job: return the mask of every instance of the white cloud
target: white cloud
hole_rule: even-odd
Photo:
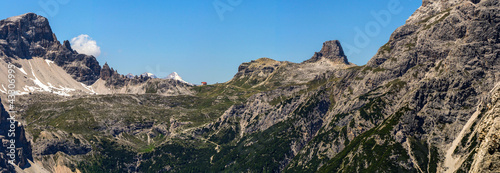
[[[97,46],[96,41],[92,39],[89,35],[83,34],[80,35],[74,38],[70,41],[72,49],[76,50],[79,53],[90,55],[97,57],[101,54],[100,48],[101,47]]]

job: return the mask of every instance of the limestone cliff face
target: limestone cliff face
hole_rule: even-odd
[[[484,114],[478,122],[477,127],[472,129],[472,136],[476,136],[476,139],[470,138],[465,138],[470,143],[477,142],[475,153],[477,154],[470,154],[466,161],[467,164],[470,164],[470,172],[494,172],[500,170],[500,99],[500,84],[497,83],[496,87],[489,93],[489,97],[485,99],[485,103],[482,108],[481,113]]]
[[[55,35],[52,31],[48,21],[45,17],[40,16],[33,13],[29,13],[8,18],[0,21],[0,56],[5,57],[7,61],[12,61],[12,59],[30,59],[34,57],[40,57],[49,60],[54,61],[57,65],[61,67],[76,80],[90,86],[99,79],[100,67],[95,57],[89,55],[79,54],[71,48],[68,41],[64,41],[63,45],[58,41]]]
[[[331,70],[323,75],[319,75],[312,81],[327,81],[323,87],[308,91],[315,93],[327,92],[331,99],[315,96],[329,105],[328,112],[317,112],[314,119],[293,118],[295,132],[302,134],[291,139],[293,144],[287,146],[293,159],[283,158],[281,164],[288,165],[283,170],[296,171],[358,172],[365,170],[418,171],[470,171],[472,161],[467,159],[475,156],[476,145],[472,145],[479,140],[468,134],[473,123],[480,123],[484,119],[476,119],[478,107],[482,107],[481,100],[488,96],[500,76],[500,39],[499,35],[500,19],[498,1],[493,0],[471,1],[424,1],[424,5],[412,15],[406,24],[397,29],[391,36],[389,41],[365,66],[353,67],[343,70]],[[285,101],[271,108],[261,101],[270,100],[278,96],[269,95],[259,99],[260,103],[253,103],[251,108],[241,107],[239,111],[232,111],[233,115],[244,117],[253,114],[256,119],[241,123],[241,129],[249,129],[247,124],[270,124],[280,126],[290,118],[296,116],[301,107],[307,105],[307,94],[289,97],[284,96],[294,93],[282,93]],[[338,49],[323,49],[307,62],[313,62],[324,56],[322,52],[337,52],[336,55],[343,55],[338,51],[325,51]],[[265,117],[275,115],[258,121],[263,116],[254,115],[263,113]],[[488,171],[495,171],[496,167],[494,163]],[[272,113],[278,110],[287,115]],[[389,159],[378,159],[386,155]],[[291,69],[287,74],[295,74]],[[386,167],[381,166],[376,163],[383,163]],[[302,141],[309,141],[304,146]],[[259,129],[264,132],[270,129]],[[386,151],[380,153],[374,150]],[[260,145],[254,143],[246,145]]]

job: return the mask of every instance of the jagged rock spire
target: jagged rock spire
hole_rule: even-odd
[[[323,46],[320,52],[316,52],[312,58],[306,61],[307,62],[315,62],[321,59],[321,58],[325,58],[334,62],[341,64],[349,64],[347,58],[344,53],[343,49],[339,41],[337,40],[330,40],[332,41],[327,41],[323,43]]]
[[[63,45],[63,46],[72,52],[74,52],[74,51],[71,47],[71,46],[68,40],[64,40]]]
[[[106,80],[110,78],[113,74],[114,73],[113,69],[111,69],[107,63],[107,61],[103,66],[100,73],[100,78],[104,80]]]

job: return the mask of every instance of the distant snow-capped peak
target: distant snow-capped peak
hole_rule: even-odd
[[[131,79],[135,77],[132,73],[128,73],[126,76],[126,77]]]
[[[182,80],[182,78],[177,74],[179,73],[174,72],[170,74],[166,77],[165,78],[165,79],[169,79]]]
[[[171,79],[176,80],[187,84],[191,84],[187,82],[182,79],[178,73],[174,72],[170,74],[166,77],[163,79]]]
[[[140,75],[142,76],[146,76],[152,78],[157,78],[157,76],[151,73],[147,72],[144,73]]]

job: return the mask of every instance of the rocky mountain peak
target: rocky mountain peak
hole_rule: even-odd
[[[340,56],[345,57],[345,55],[340,43],[338,40],[333,40],[331,41],[327,41],[323,43],[323,46],[320,52],[321,54],[322,52],[325,56],[327,55],[336,56]]]
[[[1,21],[0,23],[3,25],[10,24],[14,24],[18,26],[18,30],[34,29],[33,28],[33,27],[45,29],[49,29],[47,30],[40,30],[36,32],[30,33],[27,35],[33,35],[42,33],[47,34],[51,34],[46,38],[55,40],[56,39],[50,38],[52,34],[48,20],[48,19],[42,16],[38,15],[34,13],[28,13],[17,16],[10,17]]]
[[[41,56],[46,53],[46,49],[50,47],[57,39],[53,33],[49,24],[48,20],[44,17],[37,15],[33,13],[27,13],[22,15],[11,17],[0,21],[0,40],[6,40],[1,42],[0,49],[4,52],[6,56],[10,57],[19,58],[29,58],[37,56]]]
[[[424,7],[430,4],[443,4],[441,5],[448,4],[457,4],[465,2],[471,2],[475,4],[479,3],[480,2],[482,1],[480,0],[423,0],[422,3],[422,7]]]
[[[47,18],[38,15],[34,13],[27,13],[22,15],[11,17],[4,20],[0,21],[0,25],[2,29],[6,28],[10,28],[9,32],[3,32],[0,36],[1,39],[13,39],[17,37],[24,37],[28,41],[33,41],[35,42],[44,40],[49,41],[54,41],[58,39],[55,36],[52,31]]]
[[[140,75],[141,76],[155,79],[156,78],[158,78],[156,75],[148,72],[146,72]]]
[[[136,76],[131,73],[129,73],[124,77],[126,77],[130,79],[132,79],[136,77]]]
[[[22,19],[31,18],[44,18],[41,16],[39,16],[34,13],[30,12],[28,13],[26,13],[21,15],[9,17],[10,18],[4,19],[12,22],[18,22],[22,20]]]
[[[175,80],[188,84],[193,85],[183,80],[181,76],[176,72],[173,72],[166,77],[163,79],[171,79]]]
[[[114,72],[112,68],[110,68],[110,67],[107,63],[107,61],[103,66],[100,72],[100,78],[104,79],[102,80],[107,80],[112,76]]]
[[[64,47],[72,52],[74,51],[71,47],[71,46],[68,40],[64,40],[63,45]]]
[[[234,76],[242,76],[240,75],[246,76],[256,71],[260,71],[263,70],[265,74],[270,73],[272,73],[275,69],[277,67],[281,64],[281,62],[268,58],[260,58],[256,60],[253,60],[250,62],[243,63],[239,66],[238,71],[238,73]]]
[[[349,64],[347,58],[344,53],[343,49],[339,41],[337,40],[330,40],[332,41],[327,41],[323,43],[323,46],[320,52],[316,52],[312,58],[306,61],[307,62],[316,62],[322,58],[325,58],[339,64]]]
[[[179,73],[173,72],[169,74],[166,78],[167,79],[174,79],[179,78],[181,77],[177,74]]]
[[[11,17],[0,21],[0,56],[6,56],[5,61],[11,61],[19,59],[31,59],[37,57],[53,61],[57,65],[61,67],[76,80],[90,86],[98,79],[101,68],[95,57],[90,55],[79,54],[71,48],[69,41],[64,41],[62,45],[52,31],[47,18],[33,13],[27,13],[22,15]]]
[[[443,0],[422,0],[422,6],[413,13],[411,17],[410,16],[406,23],[423,23],[431,17],[440,14],[451,11],[454,7],[466,5],[460,8],[457,8],[461,11],[470,11],[470,7],[470,6],[475,6],[479,5],[481,3],[487,6],[498,6],[498,0],[449,0],[451,1]],[[467,6],[469,7],[464,7]]]

